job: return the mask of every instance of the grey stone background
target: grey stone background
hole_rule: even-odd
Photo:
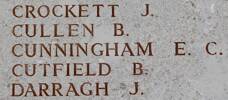
[[[228,29],[228,0],[1,0],[0,3],[0,55],[0,100],[228,100]],[[113,42],[117,41],[122,42],[132,42],[139,41],[143,42],[154,41],[156,45],[155,56],[151,57],[98,57],[62,58],[55,59],[41,58],[32,59],[26,58],[17,59],[11,53],[11,46],[18,42],[28,42],[35,43],[40,41],[53,42],[63,42],[76,41],[93,43],[94,42]],[[14,78],[11,73],[12,64],[25,62],[36,63],[47,62],[85,62],[87,61],[96,63],[102,61],[109,62],[112,66],[112,75],[104,78],[78,78],[76,82],[74,77],[67,79],[64,76],[44,78],[43,77],[23,78]],[[10,97],[10,90],[9,83],[16,82],[24,83],[29,82],[37,83],[38,82],[45,82],[50,83],[54,80],[64,83],[68,81],[72,81],[78,83],[88,80],[92,81],[109,81],[111,85],[111,89],[110,96],[106,97],[102,96],[98,97],[93,96],[87,97]],[[59,18],[35,19],[31,20],[21,19],[17,19],[12,16],[11,11],[14,6],[18,4],[27,4],[38,5],[45,4],[49,5],[62,4],[77,4],[80,3],[90,4],[99,3],[105,4],[116,3],[120,5],[120,9],[117,12],[117,18],[112,18],[108,17],[108,12],[102,13],[106,16],[99,18],[94,17],[84,18],[67,18],[69,19]],[[48,24],[59,23],[72,23],[94,23],[96,26],[96,33],[94,38],[73,38],[75,39],[62,38],[57,41],[55,38],[50,39],[30,38],[20,38],[15,39],[11,34],[12,25],[18,23],[44,23]],[[125,37],[113,38],[111,30],[114,22],[121,22],[126,26],[126,30],[131,33],[129,37]],[[174,55],[174,41],[185,41],[187,44],[187,51],[192,53],[192,56],[176,57]],[[131,63],[134,61],[139,61],[143,63],[149,74],[136,77],[131,75]],[[221,56],[210,56],[206,54],[204,49],[206,42],[215,41],[219,44],[216,50],[220,50],[225,54]],[[128,92],[133,81],[139,81],[144,94],[141,96],[129,96]],[[154,15],[153,17],[141,17],[140,14],[145,3],[151,4]]]

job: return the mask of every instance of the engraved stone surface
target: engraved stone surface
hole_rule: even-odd
[[[0,100],[228,100],[228,10],[228,0],[1,0],[0,3],[0,76]],[[35,57],[31,58],[27,57],[15,57],[12,53],[12,46],[18,43],[49,43],[51,44],[60,43],[101,43],[129,43],[140,42],[144,43],[149,42],[153,42],[153,50],[154,56],[92,56],[94,55],[75,57]],[[36,90],[39,90],[38,83],[45,83],[50,84],[56,82],[62,83],[63,88],[66,92],[68,82],[76,84],[77,88],[80,89],[79,85],[90,80],[93,85],[97,82],[109,82],[109,96],[50,96],[26,97],[22,96],[16,97],[11,96],[12,89],[11,84],[18,82],[22,84],[33,83]],[[15,77],[12,73],[12,66],[18,63],[38,64],[45,63],[86,63],[88,62],[92,63],[92,71],[96,70],[97,63],[107,62],[111,65],[112,71],[109,76],[81,77],[65,76],[64,71],[60,73],[58,77],[51,76],[47,77],[42,77],[42,69],[40,66],[37,71],[38,75],[31,77],[27,76],[21,77]],[[71,17],[67,18],[61,17],[57,18],[52,16],[45,18],[17,18],[13,16],[12,9],[17,5],[31,5],[35,6],[46,5],[50,7],[54,5],[72,5],[89,4],[89,17],[85,17],[75,18]],[[63,33],[67,33],[67,27],[63,24],[78,24],[81,28],[81,24],[86,24],[93,23],[95,32],[94,37],[89,36],[83,37],[81,33],[78,37],[68,37],[66,36],[58,38],[54,37],[46,38],[41,38],[38,36],[29,38],[25,36],[21,37],[13,37],[12,32],[13,26],[17,24],[27,24],[45,24],[46,32],[53,32],[53,24],[60,24],[59,31]],[[122,23],[126,32],[128,32],[129,36],[113,37],[113,23]],[[175,56],[175,42],[182,41],[186,42],[185,51],[191,53],[191,55],[181,56]],[[143,63],[146,74],[139,76],[132,76],[132,62],[138,62]],[[214,56],[208,55],[205,51],[205,47],[208,42],[217,42],[216,47],[211,46],[211,51],[220,51],[224,54]],[[129,92],[134,89],[134,82],[139,82],[140,90],[144,93],[141,95],[130,95]],[[93,4],[101,4],[105,5],[101,12],[101,17],[96,17],[96,11],[90,6]],[[106,6],[109,4],[118,4],[119,8],[116,11],[116,17],[110,17],[111,11]],[[146,17],[142,17],[141,14],[145,8],[145,4],[150,4],[150,9],[154,16]],[[18,69],[17,72],[23,72],[23,69]],[[57,12],[62,13],[61,8]],[[84,31],[79,28],[80,33]]]

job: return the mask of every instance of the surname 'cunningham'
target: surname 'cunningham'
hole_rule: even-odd
[[[30,43],[18,44],[14,44],[11,49],[12,50],[12,54],[17,57],[71,57],[90,56],[153,56],[153,47],[152,42],[140,43],[142,42],[128,43],[120,43],[114,42],[116,43],[33,43],[35,44]]]

